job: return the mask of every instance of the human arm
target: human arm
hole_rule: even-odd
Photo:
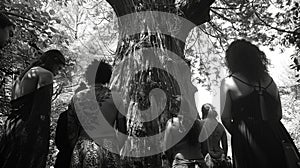
[[[53,82],[53,76],[52,72],[49,71],[45,69],[38,67],[35,69],[30,70],[34,72],[31,73],[34,73],[36,71],[38,79],[37,88],[38,89],[49,84],[52,84]]]
[[[222,80],[220,90],[220,98],[221,112],[221,118],[222,122],[225,127],[229,132],[231,134],[232,134],[233,128],[231,108],[232,103],[231,100],[230,93],[230,89],[229,91],[230,86],[227,81],[228,79],[226,78]]]
[[[263,116],[267,116],[265,117],[270,121],[274,121],[276,122],[281,120],[282,116],[282,109],[280,97],[279,91],[277,86],[275,82],[272,79],[271,85],[266,89],[267,93],[263,98],[260,98],[261,109],[263,109]],[[264,112],[265,111],[266,109],[266,112]]]
[[[79,121],[77,117],[77,115],[75,111],[74,102],[74,97],[73,97],[70,104],[68,108],[67,117],[67,126],[68,138],[70,145],[71,148],[73,149],[78,139],[79,134],[81,126],[79,125]]]
[[[117,132],[117,136],[120,148],[121,146],[121,149],[124,145],[127,138],[127,130],[126,121],[126,117],[119,112],[118,111],[116,125]]]
[[[169,162],[170,163],[172,163],[173,159],[172,154],[172,146],[170,149],[170,145],[172,144],[173,135],[172,134],[172,129],[173,125],[171,120],[173,119],[171,119],[167,122],[166,126],[165,133],[163,141],[163,151],[164,151]]]
[[[205,157],[209,151],[208,142],[208,137],[209,137],[207,133],[207,131],[204,126],[205,120],[196,120],[198,121],[200,126],[200,131],[201,129],[200,134],[198,140],[200,142],[201,146],[201,152],[203,155]]]
[[[221,142],[225,157],[227,156],[228,150],[228,146],[227,135],[225,130],[223,126],[222,125],[223,133],[221,137]]]

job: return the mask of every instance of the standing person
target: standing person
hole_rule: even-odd
[[[218,114],[215,110],[214,106],[208,103],[207,103],[203,105],[201,109],[202,113],[202,118],[204,122],[203,129],[205,129],[209,136],[207,140],[207,144],[208,146],[206,152],[206,158],[210,158],[210,162],[212,163],[211,167],[217,168],[226,167],[226,161],[228,149],[227,137],[225,129],[222,124],[218,122],[216,118]],[[219,145],[222,144],[222,147]]]
[[[68,127],[69,141],[74,148],[71,160],[71,168],[99,168],[103,167],[116,168],[120,168],[119,147],[119,141],[116,133],[116,129],[122,132],[126,132],[126,122],[125,117],[120,114],[115,105],[112,98],[111,92],[107,85],[110,80],[112,72],[112,68],[107,62],[94,60],[88,67],[85,73],[85,77],[88,85],[87,89],[81,91],[74,95],[71,105],[75,109],[68,113]]]
[[[182,117],[179,115],[172,118],[168,120],[166,127],[164,140],[165,152],[168,160],[171,165],[172,163],[172,168],[181,168],[196,167],[205,168],[206,166],[204,160],[203,150],[205,146],[202,142],[199,141],[199,138],[202,127],[200,120],[190,118],[189,111],[186,111],[184,116]],[[184,109],[189,109],[186,101],[183,102]],[[190,123],[193,126],[189,130],[185,129]],[[165,148],[172,146],[169,150]],[[173,147],[172,144],[176,144]]]
[[[14,25],[6,15],[2,13],[0,13],[0,49],[2,49],[6,45],[9,40],[9,38],[13,36],[13,33]]]
[[[12,109],[6,121],[4,129],[4,133],[1,139],[0,148],[0,168],[42,168],[46,166],[47,157],[49,145],[50,131],[50,121],[51,103],[53,87],[53,78],[58,72],[60,68],[65,65],[65,59],[61,52],[57,50],[49,50],[42,55],[39,59],[27,68],[25,70],[18,78],[15,82],[12,89],[12,99],[11,103]]]
[[[55,136],[55,143],[59,152],[58,152],[54,167],[55,168],[69,168],[70,166],[71,158],[74,146],[71,146],[71,144],[68,138],[68,113],[73,113],[74,109],[72,107],[71,102],[68,106],[68,109],[60,114],[58,119],[57,124]],[[78,92],[87,88],[85,84],[82,82],[81,82],[79,87],[75,90],[75,94]]]
[[[267,68],[268,62],[265,54],[256,46],[245,40],[237,40],[230,44],[226,52],[226,62],[231,75],[222,80],[221,87],[221,96],[222,122],[232,136],[232,141],[233,163],[235,168],[287,168],[288,164],[292,164],[296,167],[296,161],[292,163],[286,159],[292,157],[285,157],[284,144],[292,146],[291,150],[294,155],[299,155],[292,139],[280,121],[282,117],[282,112],[280,98],[278,89],[272,78],[268,73]]]

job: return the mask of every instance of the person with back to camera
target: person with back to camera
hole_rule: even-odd
[[[164,141],[164,150],[167,158],[169,162],[172,166],[172,168],[206,168],[206,165],[204,161],[203,151],[205,144],[199,141],[199,137],[202,129],[202,125],[200,120],[191,118],[191,112],[187,101],[183,99],[182,104],[183,108],[185,111],[177,116],[175,116],[168,120],[166,127]],[[185,129],[190,123],[193,126],[189,130]],[[173,144],[175,144],[170,149],[166,149]]]
[[[57,125],[55,133],[55,143],[59,151],[56,158],[54,168],[69,168],[70,166],[71,158],[74,146],[71,146],[71,144],[68,137],[68,113],[73,113],[74,108],[73,110],[71,103],[69,103],[67,109],[60,114],[57,121]],[[87,89],[87,88],[84,82],[81,82],[79,86],[74,92],[74,94],[75,94],[82,90]]]
[[[24,70],[14,83],[12,91],[11,111],[5,123],[3,136],[1,137],[0,150],[0,168],[42,168],[46,166],[47,157],[49,148],[50,130],[50,122],[51,104],[53,88],[53,77],[58,74],[58,72],[65,64],[65,59],[61,52],[57,50],[48,50],[36,61],[32,63],[29,67]]]
[[[232,142],[233,164],[235,168],[287,168],[291,165],[297,168],[297,156],[299,159],[299,153],[296,148],[291,137],[280,121],[282,117],[282,112],[280,98],[278,89],[272,78],[268,73],[267,69],[268,61],[265,54],[258,47],[247,41],[243,40],[237,40],[231,43],[226,51],[226,60],[227,66],[231,74],[222,80],[221,85],[221,104],[222,114],[221,118],[224,125],[232,136]],[[292,154],[295,158],[285,157],[287,153]],[[285,149],[290,149],[289,153]],[[286,148],[288,144],[289,148]]]
[[[201,111],[202,111],[203,127],[206,131],[209,136],[206,144],[208,145],[206,151],[205,156],[206,154],[205,160],[210,160],[205,162],[211,164],[207,166],[209,167],[218,168],[226,167],[230,167],[230,165],[228,166],[227,156],[228,148],[227,137],[225,129],[222,124],[218,122],[219,121],[215,118],[219,115],[218,114],[215,110],[215,108],[212,104],[208,103],[207,103],[202,106]],[[221,148],[220,144],[221,142],[222,146]]]

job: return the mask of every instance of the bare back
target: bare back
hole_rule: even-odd
[[[274,83],[272,78],[267,74],[265,74],[263,78],[258,82],[259,81],[250,81],[246,78],[243,76],[239,74],[235,74],[231,77],[227,78],[227,80],[226,82],[229,86],[230,95],[233,100],[235,100],[241,97],[245,96],[249,94],[253,91],[254,88],[252,86],[256,86],[259,87],[259,85],[264,88],[268,88],[265,90],[271,95],[276,98],[278,97],[278,90],[276,84]],[[248,85],[253,85],[251,86],[250,86]]]
[[[22,78],[22,79],[19,78],[14,82],[12,90],[12,100],[16,99],[23,96],[35,91],[41,87],[52,83],[53,81],[53,74],[49,71],[41,67],[34,67],[25,73],[25,74]]]
[[[180,128],[180,122],[178,118],[174,117],[172,122],[172,119],[169,120],[167,125],[166,132],[170,132],[166,135],[165,135],[167,139],[166,138],[165,143],[174,144],[174,145],[172,148],[173,150],[171,155],[174,156],[179,153],[186,159],[202,159],[204,158],[202,154],[201,147],[202,147],[200,142],[194,143],[192,144],[186,141],[188,140],[184,139],[186,140],[181,140],[177,143],[174,143],[174,141],[179,141],[177,140],[183,138],[183,133],[181,133]],[[193,138],[198,139],[198,138],[199,135]],[[196,123],[199,124],[201,123]]]

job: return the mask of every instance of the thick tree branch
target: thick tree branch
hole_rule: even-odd
[[[276,27],[273,26],[269,24],[262,19],[257,12],[254,12],[254,13],[259,20],[266,26],[271,28],[272,29],[276,30],[280,32],[290,33],[291,34],[300,35],[300,33],[299,33],[295,31],[287,30]]]
[[[8,15],[17,17],[27,20],[38,23],[43,25],[44,23],[44,22],[37,20],[31,19],[22,15],[17,14],[5,11],[0,11],[0,12],[5,14]]]
[[[200,25],[210,20],[210,14],[209,16],[210,7],[214,2],[216,0],[186,0],[186,3],[182,4],[182,6],[180,6],[181,11],[183,11],[185,18],[197,25]]]

